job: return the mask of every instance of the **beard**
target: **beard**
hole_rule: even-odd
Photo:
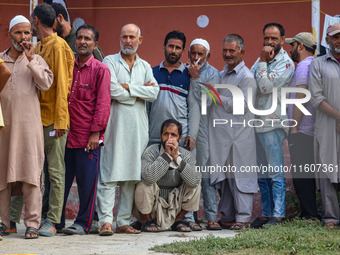
[[[297,48],[292,52],[291,53],[291,58],[293,61],[298,63],[300,58],[299,54],[298,53]]]
[[[121,52],[126,55],[131,55],[135,53],[136,53],[137,50],[139,45],[137,43],[137,46],[132,48],[133,49],[124,48],[124,47],[120,41]]]
[[[11,42],[15,49],[20,52],[23,52],[24,50],[22,46],[14,40],[12,36],[11,37]],[[21,40],[20,44],[22,42]]]
[[[62,35],[64,31],[63,32],[63,27],[59,22],[58,20],[57,22],[57,26],[55,30],[56,31],[58,36],[62,37]]]
[[[198,65],[200,69],[207,63],[207,58],[205,58],[205,59],[202,63]]]
[[[177,64],[175,63],[179,62],[179,60],[181,57],[181,55],[177,57],[176,54],[171,53],[167,54],[165,51],[165,58],[168,63],[173,64]],[[171,60],[170,56],[174,56],[177,58],[172,59]]]
[[[279,45],[275,46],[272,44],[264,44],[264,46],[270,46],[274,48],[274,53],[275,55],[280,51],[282,46],[280,45],[282,44],[277,44]]]
[[[329,47],[331,51],[332,52],[336,54],[340,54],[340,49],[335,47],[335,46],[330,43],[329,42]]]

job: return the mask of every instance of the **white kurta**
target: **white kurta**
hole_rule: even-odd
[[[109,67],[111,74],[111,112],[105,135],[105,145],[102,150],[101,161],[100,179],[102,183],[118,181],[141,181],[141,156],[145,149],[149,140],[148,131],[148,119],[146,109],[146,101],[152,102],[156,100],[159,90],[159,86],[153,75],[151,67],[148,63],[137,56],[131,71],[125,61],[121,56],[121,52],[117,54],[108,56],[104,59],[103,63]],[[148,81],[154,82],[156,86],[144,86]],[[125,90],[120,84],[128,84],[130,91]],[[137,100],[139,98],[143,100]]]

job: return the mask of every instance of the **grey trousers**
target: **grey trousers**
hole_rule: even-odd
[[[337,197],[337,185],[339,185],[339,183],[331,183],[329,179],[327,178],[320,178],[319,180],[321,197],[322,201],[323,216],[322,219],[325,224],[332,222],[339,224],[340,220],[340,214],[339,205]]]
[[[222,215],[221,220],[223,222],[249,222],[251,221],[253,201],[253,193],[244,193],[240,191],[237,187],[235,178],[228,178],[222,182],[221,194],[222,193],[219,204],[219,211]]]

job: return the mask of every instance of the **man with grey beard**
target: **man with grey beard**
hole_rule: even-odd
[[[26,228],[25,239],[35,239],[39,237],[38,230],[40,223],[41,201],[41,178],[44,159],[44,146],[42,122],[40,110],[39,96],[41,90],[47,91],[52,84],[53,79],[53,75],[44,59],[38,55],[34,54],[34,47],[30,40],[32,35],[31,30],[31,25],[28,19],[21,15],[18,15],[11,20],[8,35],[11,37],[12,47],[0,54],[0,58],[4,61],[12,73],[10,78],[1,92],[0,97],[4,120],[6,128],[3,131],[0,137],[1,152],[0,157],[0,216],[2,220],[2,229],[0,233],[9,234],[10,223],[9,211],[10,213],[11,195],[22,195],[25,206],[25,216],[24,221]]]
[[[140,232],[129,225],[131,217],[134,198],[135,184],[141,181],[141,156],[147,145],[148,141],[148,119],[146,109],[146,101],[152,102],[156,99],[159,91],[158,84],[153,75],[151,67],[147,62],[139,58],[136,52],[143,39],[139,27],[134,24],[128,24],[122,27],[120,41],[121,51],[114,55],[110,55],[105,58],[103,62],[109,67],[111,74],[111,112],[108,125],[104,136],[105,142],[105,146],[102,150],[101,163],[101,170],[99,174],[97,200],[97,205],[99,222],[102,227],[99,233],[100,236],[113,235],[112,226],[113,217],[112,212],[114,207],[115,189],[118,183],[120,188],[118,213],[117,218],[117,233],[123,233],[136,234]]]
[[[340,89],[339,85],[340,73],[340,23],[336,23],[328,26],[326,41],[331,50],[325,55],[313,60],[310,66],[309,80],[309,84],[312,95],[312,104],[316,109],[315,130],[314,134],[315,158],[315,163],[322,165],[322,169],[317,174],[317,181],[319,185],[321,193],[323,212],[322,218],[326,228],[333,229],[340,221],[339,203],[337,196],[337,188],[339,188],[340,178],[339,164],[340,158],[339,154],[340,146],[339,142],[340,136],[340,104],[339,97]]]

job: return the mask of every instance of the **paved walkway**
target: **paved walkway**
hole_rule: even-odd
[[[101,237],[98,235],[78,235],[68,236],[63,234],[59,234],[55,237],[40,237],[39,239],[31,240],[25,240],[24,237],[25,227],[23,223],[18,226],[18,233],[5,236],[1,242],[0,240],[0,254],[28,254],[51,255],[99,255],[105,254],[116,255],[125,255],[136,254],[140,255],[149,254],[161,254],[147,250],[153,246],[176,241],[183,241],[206,236],[211,233],[215,236],[222,237],[233,237],[236,233],[230,230],[214,231],[209,231],[205,230],[198,232],[191,232],[183,234],[178,232],[169,231],[157,233],[144,233],[132,235],[124,234],[114,234],[113,236],[105,237]],[[72,224],[72,222],[68,220],[67,226]]]

